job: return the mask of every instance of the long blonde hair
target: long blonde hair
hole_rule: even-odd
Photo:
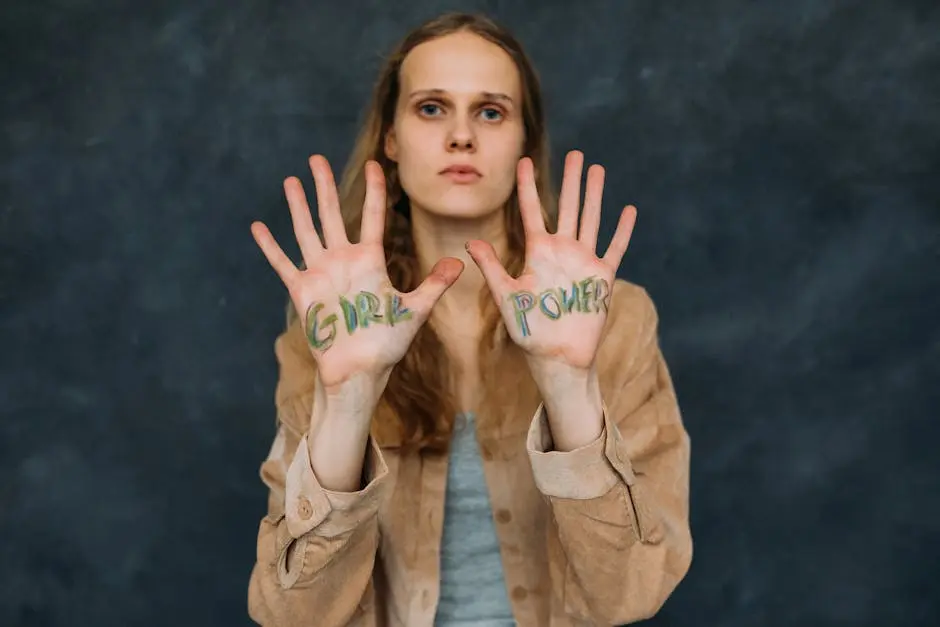
[[[414,290],[421,281],[409,215],[408,199],[400,184],[396,163],[386,158],[383,139],[393,124],[400,85],[400,68],[407,54],[421,43],[460,31],[471,32],[501,47],[514,61],[520,74],[525,138],[523,154],[532,158],[547,228],[554,231],[557,218],[556,202],[549,169],[549,148],[539,79],[520,43],[504,28],[485,16],[463,13],[447,13],[417,27],[404,38],[386,59],[378,77],[364,121],[342,175],[339,190],[341,208],[349,240],[358,242],[365,191],[364,165],[369,159],[376,160],[382,167],[386,177],[387,205],[384,246],[390,280],[397,290],[404,292]],[[378,419],[398,421],[403,450],[438,452],[446,450],[458,408],[453,391],[453,368],[444,346],[430,324],[424,324],[405,356],[393,370],[378,408]],[[518,350],[509,341],[502,320],[487,288],[480,293],[480,306],[484,322],[483,340],[479,350],[480,378],[491,372],[490,361],[500,350]],[[525,240],[516,190],[512,191],[504,213],[508,241],[507,256],[501,260],[508,273],[516,278],[524,267]],[[296,312],[289,312],[289,319],[296,320]]]

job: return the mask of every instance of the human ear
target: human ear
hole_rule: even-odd
[[[397,141],[395,134],[394,127],[390,127],[385,135],[384,142],[384,153],[387,158],[392,161],[397,161]]]

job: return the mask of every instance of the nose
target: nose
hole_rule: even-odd
[[[474,148],[474,144],[471,138],[468,137],[464,138],[452,137],[449,145],[449,149],[457,151],[471,150]]]
[[[475,138],[472,130],[467,122],[463,120],[460,120],[455,122],[448,135],[448,149],[451,151],[475,151]]]

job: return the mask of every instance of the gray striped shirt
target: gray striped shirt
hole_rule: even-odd
[[[435,621],[435,627],[512,627],[516,625],[507,593],[498,543],[476,435],[475,417],[471,414],[465,414],[457,418],[449,459],[441,556],[441,593]]]

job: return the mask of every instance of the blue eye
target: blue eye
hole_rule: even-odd
[[[428,109],[435,109],[433,110],[439,109],[438,105],[431,103],[425,103],[420,106],[419,109],[423,114],[428,115],[434,115],[434,112],[432,111],[429,112]]]
[[[502,113],[498,109],[492,108],[483,108],[484,118],[490,121],[497,121],[502,118]],[[488,117],[484,114],[489,113],[495,114],[495,116],[490,116]]]

